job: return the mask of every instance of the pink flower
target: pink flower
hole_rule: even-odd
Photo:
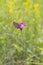
[[[18,29],[22,30],[26,25],[24,22],[19,23],[21,24],[14,22],[13,21],[13,25]]]
[[[22,22],[17,26],[17,30],[18,29],[22,30],[26,25],[24,22]]]

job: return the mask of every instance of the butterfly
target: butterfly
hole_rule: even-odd
[[[13,24],[15,27],[16,28],[21,30],[27,25],[23,22],[17,23],[18,22],[13,22]]]
[[[13,22],[13,25],[17,28],[19,25],[19,23],[15,22]]]

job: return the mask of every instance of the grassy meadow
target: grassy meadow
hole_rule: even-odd
[[[0,65],[43,65],[43,0],[0,0]],[[14,21],[18,23],[23,22],[28,26],[24,27],[22,31],[14,27],[13,24]]]

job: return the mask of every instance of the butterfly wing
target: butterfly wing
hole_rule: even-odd
[[[16,28],[20,25],[18,23],[14,22],[13,21],[13,24]]]

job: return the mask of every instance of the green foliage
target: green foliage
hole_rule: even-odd
[[[25,0],[5,0],[7,1],[3,0],[0,0],[0,65],[43,65],[43,8],[42,4],[43,6],[43,1],[41,0],[28,0],[25,2]],[[22,21],[28,25],[22,30],[22,32],[14,27],[13,25],[13,21],[15,21],[19,23]],[[25,5],[23,4],[25,3]]]

